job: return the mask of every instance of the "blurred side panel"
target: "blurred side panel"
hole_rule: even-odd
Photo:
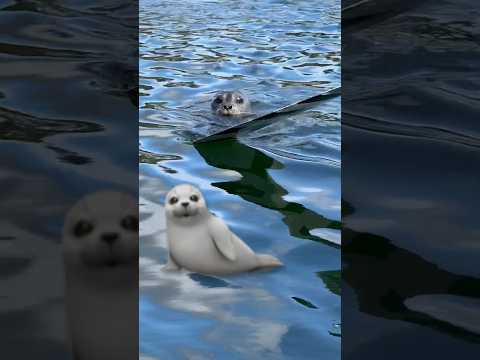
[[[115,325],[118,337],[133,333],[125,347],[132,352],[138,348],[138,90],[138,3],[134,1],[76,1],[6,0],[0,4],[0,197],[0,325],[2,357],[6,359],[109,359],[105,355],[112,335],[104,325],[106,318],[94,316],[105,310],[105,304],[118,296],[117,305],[110,307],[111,315],[123,313]],[[77,333],[72,336],[72,326],[66,312],[72,307],[77,318],[73,320]],[[89,345],[87,333],[95,329],[98,343]],[[98,354],[85,354],[84,344],[92,347]],[[76,294],[76,303],[69,304],[68,294]],[[66,275],[66,265],[72,270]],[[84,304],[77,303],[83,297]]]
[[[480,8],[478,2],[464,0],[422,1],[371,0],[361,1],[344,1],[342,8],[342,160],[343,233],[342,260],[342,358],[346,360],[368,359],[449,358],[472,359],[478,357],[480,350],[480,255],[478,218],[478,180],[480,176],[480,129],[478,115],[480,110],[478,64],[479,54]]]

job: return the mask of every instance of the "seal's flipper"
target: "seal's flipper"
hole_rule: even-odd
[[[232,239],[232,234],[225,223],[220,219],[212,215],[208,225],[210,235],[215,245],[220,253],[226,258],[231,261],[235,261],[237,257],[235,251],[234,245]]]
[[[265,268],[278,267],[283,266],[283,264],[280,260],[275,257],[270,255],[260,254],[257,257],[259,265],[258,268]]]
[[[167,262],[168,263],[164,266],[163,266],[162,270],[167,271],[179,271],[181,268],[172,258],[170,254],[169,254]]]

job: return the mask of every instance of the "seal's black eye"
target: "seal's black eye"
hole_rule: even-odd
[[[199,198],[197,195],[191,195],[190,198],[191,201],[196,202],[200,199]]]
[[[139,224],[138,217],[137,217],[133,215],[128,215],[121,220],[121,225],[124,229],[132,231],[138,231],[139,227]]]
[[[236,99],[236,101],[237,103],[242,104],[244,102],[243,98],[239,97]]]
[[[170,197],[169,203],[172,205],[176,204],[178,202],[178,198],[176,197],[172,197],[171,199]]]
[[[84,220],[80,220],[80,221],[76,223],[73,229],[73,232],[76,237],[82,237],[88,235],[93,229],[93,225],[91,222]]]
[[[215,98],[214,102],[218,104],[221,103],[222,103],[222,98],[220,97],[216,97],[218,98]]]

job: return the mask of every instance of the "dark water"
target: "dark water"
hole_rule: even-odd
[[[472,359],[479,356],[479,320],[480,275],[477,219],[479,166],[480,160],[478,114],[480,103],[478,95],[479,81],[477,68],[480,51],[478,41],[480,8],[476,2],[460,1],[407,1],[402,8],[387,6],[381,14],[353,17],[342,24],[343,48],[342,178],[344,222],[342,258],[344,284],[342,296],[343,354],[346,359],[402,359],[414,355],[419,358],[453,358]]]
[[[339,329],[335,325],[340,322],[340,291],[339,286],[340,252],[336,244],[340,239],[340,99],[332,99],[304,113],[281,117],[273,124],[257,131],[244,133],[237,139],[194,145],[193,140],[224,124],[210,114],[209,101],[217,89],[242,89],[252,99],[254,112],[259,113],[279,107],[340,85],[340,53],[339,2],[244,1],[240,2],[200,1],[166,2],[168,1],[141,1],[140,50],[140,211],[141,215],[140,284],[140,348],[142,359],[310,359],[338,359],[340,355]],[[159,270],[167,259],[163,202],[166,191],[175,185],[185,182],[194,184],[201,189],[211,210],[220,217],[256,251],[277,255],[287,266],[272,272],[217,278],[188,274],[165,274]]]
[[[66,358],[63,293],[63,271],[60,241],[60,234],[65,212],[72,204],[85,194],[98,189],[113,188],[137,194],[138,147],[136,95],[137,49],[137,10],[133,3],[122,1],[2,1],[0,7],[0,162],[1,169],[0,244],[0,333],[2,340],[2,357],[14,359],[46,358],[51,359]]]

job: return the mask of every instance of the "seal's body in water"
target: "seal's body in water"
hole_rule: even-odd
[[[63,234],[63,250],[66,276],[65,289],[65,297],[67,313],[67,323],[74,360],[103,360],[107,359],[128,360],[138,358],[138,200],[126,194],[110,191],[105,191],[88,195],[74,206],[66,216]]]
[[[169,257],[165,270],[179,270],[183,268],[190,271],[213,275],[225,275],[265,268],[281,267],[281,263],[275,256],[255,254],[253,250],[231,231],[223,221],[209,212],[204,199],[199,190],[188,184],[175,186],[167,195],[166,202],[167,230]]]
[[[249,99],[246,95],[239,91],[224,91],[216,94],[214,98],[211,103],[211,107],[213,112],[218,115],[225,116],[233,116],[247,114],[251,114],[251,107]]]

